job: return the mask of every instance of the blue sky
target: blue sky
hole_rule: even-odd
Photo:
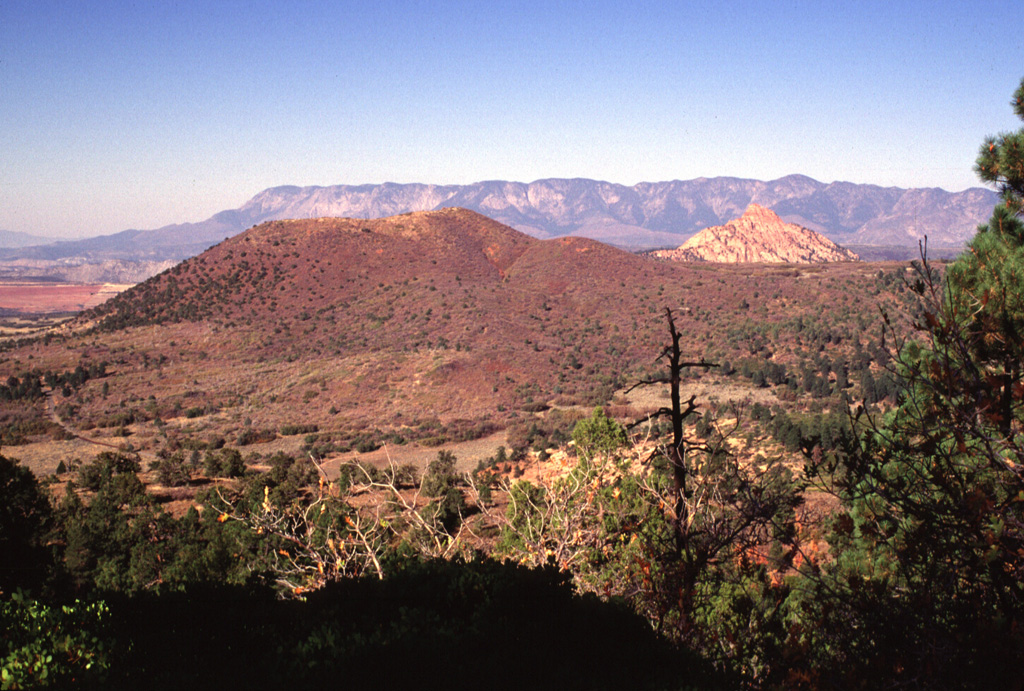
[[[406,2],[0,2],[0,228],[46,235],[85,236],[204,219],[276,184],[317,185],[393,182],[467,183],[492,179],[527,181],[548,177],[586,177],[621,183],[722,176],[770,179],[798,172],[825,182],[837,180],[905,187],[936,186],[955,191],[978,184],[970,168],[984,135],[1019,128],[1008,99],[1024,75],[1024,32],[1020,32],[1020,2],[816,2]]]

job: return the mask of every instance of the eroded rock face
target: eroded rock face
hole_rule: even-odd
[[[791,263],[810,263],[860,260],[857,254],[834,243],[818,233],[798,225],[783,222],[774,211],[752,203],[740,217],[723,225],[706,228],[692,237],[677,249],[653,252],[655,256],[681,261]]]

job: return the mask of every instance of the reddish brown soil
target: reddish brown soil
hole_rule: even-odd
[[[702,406],[732,401],[781,407],[792,414],[823,411],[830,401],[782,384],[757,388],[742,367],[783,364],[794,378],[822,370],[820,360],[869,361],[882,349],[880,307],[898,324],[914,297],[900,286],[906,265],[851,262],[825,265],[697,264],[655,261],[575,237],[539,242],[471,212],[453,210],[370,221],[335,219],[271,222],[245,232],[46,333],[44,339],[13,345],[0,355],[0,381],[32,371],[70,372],[81,364],[107,363],[106,374],[54,400],[73,433],[148,453],[202,443],[239,446],[244,454],[301,453],[306,437],[328,463],[353,458],[386,464],[384,448],[364,454],[355,450],[385,443],[395,463],[425,466],[444,445],[467,444],[453,451],[470,468],[500,445],[523,446],[497,434],[512,430],[523,443],[531,426],[548,418],[538,411],[576,405],[587,411],[635,382],[664,374],[656,357],[666,343],[665,308],[672,308],[687,358],[722,363],[721,370],[687,372],[685,388]],[[667,404],[663,392],[640,398],[638,389],[610,413],[627,420]],[[255,445],[239,441],[250,429],[278,440]],[[283,435],[284,427],[307,426],[316,434]],[[37,284],[28,292],[85,287]],[[760,430],[743,430],[753,444],[764,441]]]
[[[79,284],[28,282],[21,281],[15,282],[0,281],[0,309],[36,314],[45,313],[75,312],[96,306],[125,289],[127,285],[101,284]]]

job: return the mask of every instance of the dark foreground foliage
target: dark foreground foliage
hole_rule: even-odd
[[[405,564],[383,580],[368,578],[336,581],[300,600],[280,600],[272,589],[259,586],[194,585],[181,592],[128,596],[111,592],[104,596],[110,615],[86,633],[101,652],[102,663],[60,678],[60,685],[112,688],[451,688],[567,689],[576,688],[702,688],[731,686],[725,678],[715,677],[697,656],[676,650],[657,637],[644,620],[624,606],[574,594],[569,577],[553,568],[532,569],[485,560],[462,563],[438,560]],[[0,655],[7,655],[15,642],[5,636]],[[4,629],[10,630],[12,615],[5,611]]]

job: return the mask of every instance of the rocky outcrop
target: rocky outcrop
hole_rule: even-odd
[[[724,225],[705,228],[675,250],[655,251],[653,256],[680,261],[790,263],[811,263],[860,260],[855,253],[832,242],[820,234],[796,224],[785,223],[774,211],[752,203],[740,217]]]

